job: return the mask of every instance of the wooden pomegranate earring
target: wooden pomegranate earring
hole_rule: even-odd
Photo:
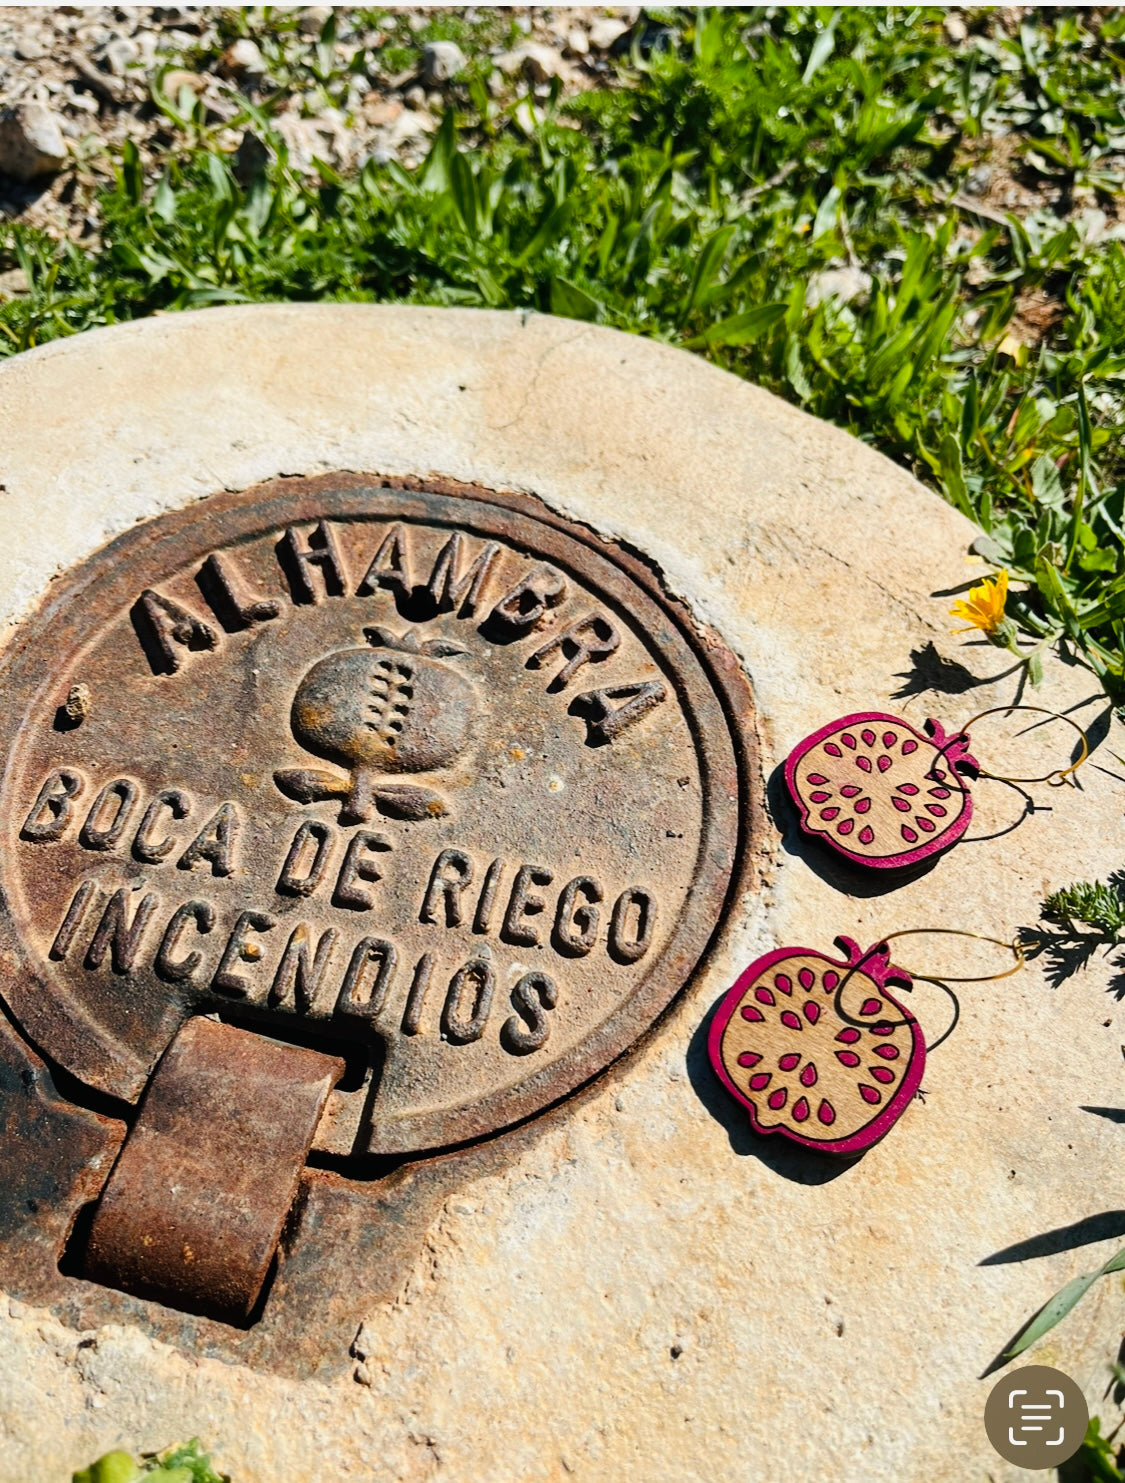
[[[921,732],[902,719],[882,713],[856,713],[827,724],[801,742],[787,758],[784,773],[787,789],[798,811],[800,827],[855,865],[880,870],[903,870],[946,850],[965,834],[972,815],[972,801],[966,777],[989,778],[1012,783],[1063,783],[1088,757],[1088,746],[1083,728],[1067,716],[1037,706],[1015,705],[990,708],[977,714],[957,732],[947,733],[939,722],[929,719]],[[1080,735],[1080,756],[1069,766],[1035,778],[1012,777],[983,770],[971,753],[969,729],[986,716],[1017,711],[1037,712],[1065,722]]]
[[[709,1032],[708,1049],[713,1068],[728,1091],[748,1109],[752,1128],[760,1134],[778,1134],[825,1154],[856,1156],[884,1136],[896,1122],[920,1086],[927,1049],[920,1024],[891,990],[910,991],[914,980],[933,982],[950,993],[947,984],[995,981],[1020,970],[1026,961],[1020,944],[949,928],[918,928],[892,933],[864,951],[846,935],[834,939],[845,956],[837,960],[815,949],[786,947],[766,954],[747,967],[717,1007]],[[888,943],[913,934],[959,936],[997,944],[1015,955],[1014,966],[995,975],[965,977],[912,974],[891,962]],[[930,1049],[941,1043],[957,1024],[956,1012],[952,1024]]]

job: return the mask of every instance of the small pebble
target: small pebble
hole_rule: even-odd
[[[64,707],[65,712],[69,720],[76,725],[84,721],[90,712],[92,703],[92,696],[89,686],[79,681],[70,687]]]
[[[533,82],[544,83],[555,77],[566,76],[566,65],[559,51],[542,43],[526,41],[497,58],[496,66],[508,76],[521,72]]]
[[[220,65],[222,71],[230,76],[259,77],[263,76],[267,70],[264,56],[255,42],[249,38],[240,38],[229,47],[223,54]]]
[[[57,173],[67,161],[67,151],[59,119],[42,104],[31,102],[0,112],[0,174],[25,182],[41,176]]]
[[[856,267],[845,266],[823,270],[810,276],[806,291],[806,305],[811,308],[829,299],[834,299],[842,303],[866,296],[870,292],[872,281],[871,275]]]
[[[456,43],[448,41],[429,42],[423,49],[421,73],[424,84],[430,88],[440,87],[457,77],[466,67],[466,59],[461,49]]]
[[[0,272],[0,301],[17,297],[30,293],[30,281],[22,268],[14,268],[4,272]]]
[[[302,13],[298,22],[301,33],[307,36],[318,37],[332,12],[332,8],[325,6],[307,7]]]
[[[120,36],[110,41],[105,47],[103,55],[110,72],[117,77],[124,76],[128,66],[140,58],[140,49],[135,41],[128,37]]]
[[[602,51],[609,50],[619,38],[630,29],[629,23],[618,18],[610,17],[602,17],[591,21],[589,28],[589,43],[592,48]]]
[[[17,59],[25,61],[35,61],[44,58],[47,54],[46,49],[35,36],[24,34],[15,43],[14,52]]]

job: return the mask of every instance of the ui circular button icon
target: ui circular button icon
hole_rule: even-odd
[[[1024,1469],[1037,1470],[1057,1467],[1077,1452],[1085,1436],[1089,1420],[1087,1403],[1077,1383],[1061,1371],[1047,1366],[1025,1366],[1005,1376],[993,1387],[985,1407],[985,1428],[991,1444],[1004,1459]]]

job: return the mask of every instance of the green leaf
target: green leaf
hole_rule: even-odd
[[[832,54],[835,48],[835,30],[840,17],[840,11],[836,10],[826,28],[819,33],[810,52],[801,80],[803,84],[808,84],[816,73]]]
[[[811,238],[813,242],[826,233],[835,231],[841,202],[841,192],[834,184],[827,192],[818,207],[811,230]]]
[[[133,139],[126,139],[122,145],[121,166],[119,177],[120,186],[123,193],[132,204],[136,205],[140,203],[143,193],[143,175],[139,152]]]
[[[153,210],[160,219],[169,225],[174,220],[176,213],[176,195],[171,183],[169,172],[166,168],[160,178],[153,200]]]
[[[695,54],[707,68],[720,64],[726,39],[721,21],[721,16],[715,12],[700,11],[698,15],[694,44]]]
[[[684,318],[688,316],[708,290],[722,267],[729,244],[736,230],[733,225],[728,225],[715,232],[706,240],[698,257],[684,308]]]
[[[1083,612],[1078,620],[1079,627],[1084,630],[1125,619],[1125,577],[1111,585],[1107,594],[1100,602]]]
[[[141,1470],[132,1457],[120,1450],[106,1454],[86,1468],[72,1474],[72,1483],[134,1483],[142,1477]]]
[[[978,384],[975,375],[969,378],[961,408],[960,423],[960,437],[963,456],[967,456],[979,430],[980,410]]]
[[[232,1483],[228,1477],[217,1472],[212,1465],[209,1456],[204,1452],[198,1439],[193,1439],[189,1443],[170,1449],[161,1455],[159,1460],[161,1468],[174,1476],[184,1475],[192,1483]],[[161,1480],[161,1475],[158,1471],[154,1476]],[[160,1483],[167,1483],[167,1479],[162,1479]]]
[[[939,447],[940,466],[946,494],[952,503],[968,518],[975,521],[975,515],[965,479],[962,458],[960,441],[950,432],[946,432],[942,437]]]
[[[430,149],[416,177],[419,188],[431,195],[438,195],[448,191],[450,180],[451,163],[456,150],[455,115],[449,108],[444,114]]]
[[[1093,1284],[1100,1273],[1093,1273],[1074,1278],[1055,1294],[1031,1321],[1004,1355],[1005,1360],[1011,1360],[1033,1345],[1071,1311]]]
[[[1036,582],[1040,592],[1048,606],[1062,621],[1068,633],[1075,638],[1079,637],[1080,627],[1076,610],[1059,572],[1049,560],[1040,555],[1035,562]]]
[[[1065,1317],[1081,1299],[1099,1277],[1125,1269],[1125,1248],[1122,1248],[1097,1271],[1074,1278],[1056,1293],[1035,1316],[1004,1355],[1006,1361],[1014,1358],[1026,1350]]]
[[[551,280],[550,297],[551,313],[561,316],[581,320],[593,320],[597,318],[601,307],[597,301],[571,281],[562,277],[556,277]]]
[[[476,184],[471,167],[462,153],[455,151],[450,159],[449,178],[449,189],[459,216],[466,232],[471,236],[476,237],[478,233],[478,214]]]
[[[697,349],[724,345],[735,347],[750,343],[779,323],[785,316],[787,305],[783,302],[768,303],[710,326],[699,335],[685,342],[686,348]]]
[[[1092,551],[1084,552],[1078,559],[1078,564],[1083,571],[1090,572],[1111,572],[1116,570],[1120,559],[1119,554],[1109,549],[1098,548]]]
[[[312,70],[321,81],[327,81],[334,74],[336,63],[335,47],[337,36],[337,22],[335,12],[331,10],[321,29],[315,48],[315,62]]]
[[[1031,478],[1033,494],[1040,504],[1049,508],[1062,509],[1065,503],[1065,495],[1058,469],[1053,460],[1045,455],[1040,455],[1032,465]]]
[[[994,566],[1003,567],[1009,564],[1010,556],[998,542],[991,535],[982,535],[975,538],[971,543],[969,549],[971,553],[977,555]]]
[[[225,163],[216,153],[207,153],[206,158],[206,166],[212,189],[214,203],[226,205],[234,200],[233,180]]]
[[[1099,1418],[1095,1416],[1090,1419],[1085,1437],[1076,1459],[1085,1467],[1084,1483],[1125,1483],[1125,1477],[1116,1466],[1117,1449],[1109,1439],[1101,1435]],[[1123,1383],[1118,1375],[1118,1384]]]
[[[1072,511],[1065,568],[1069,569],[1075,556],[1083,515],[1085,499],[1089,483],[1091,454],[1093,441],[1088,408],[1083,383],[1079,381],[1077,393],[1080,480]]]
[[[785,368],[787,381],[802,403],[808,402],[812,397],[812,387],[805,372],[800,355],[800,343],[796,335],[791,335],[788,339],[786,346]]]
[[[532,262],[562,237],[573,210],[572,203],[565,201],[547,212],[523,250],[518,254],[515,260],[518,265]]]

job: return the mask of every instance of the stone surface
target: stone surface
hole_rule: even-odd
[[[57,172],[67,160],[67,150],[58,120],[50,110],[40,103],[28,103],[0,113],[0,173],[24,182]]]
[[[466,1181],[433,1218],[413,1268],[391,1300],[367,1314],[345,1378],[302,1385],[173,1350],[124,1325],[80,1333],[17,1301],[0,1320],[0,1474],[14,1483],[58,1477],[115,1445],[152,1448],[198,1433],[239,1483],[303,1477],[492,1480],[855,1480],[1016,1480],[984,1438],[985,1368],[1029,1314],[1067,1279],[1096,1267],[1118,1244],[1047,1240],[1038,1259],[983,1264],[993,1254],[1114,1208],[1122,1128],[1092,1109],[1121,1106],[1122,1015],[1105,958],[1052,989],[1036,961],[1014,979],[963,988],[961,1025],[928,1064],[920,1100],[858,1164],[828,1168],[754,1137],[707,1067],[699,1026],[742,964],[775,944],[829,948],[837,930],[869,943],[890,930],[939,922],[1004,937],[1034,923],[1046,890],[1120,867],[1123,737],[1088,673],[1052,660],[1035,703],[1068,708],[1103,739],[1078,788],[1029,788],[1041,808],[1008,835],[1021,799],[999,783],[980,783],[972,835],[924,876],[886,892],[851,896],[778,806],[759,895],[734,903],[714,958],[645,1045],[520,1141],[507,1166]],[[757,692],[766,775],[815,724],[869,705],[954,723],[1013,697],[1019,686],[1001,652],[952,633],[951,593],[986,570],[966,553],[973,527],[876,452],[685,353],[599,328],[524,314],[357,306],[279,306],[170,315],[57,343],[0,365],[0,621],[14,623],[60,571],[142,517],[275,476],[343,469],[452,477],[527,492],[650,555],[675,591],[741,655]],[[1099,1409],[1125,1314],[1119,1283],[1105,1281],[1028,1358],[1068,1370]],[[932,1039],[946,1026],[947,1001],[920,983],[911,1004]],[[999,734],[980,722],[974,750],[1003,772]],[[935,963],[925,938],[898,953],[915,970]],[[1055,726],[1049,766],[1068,750]]]

